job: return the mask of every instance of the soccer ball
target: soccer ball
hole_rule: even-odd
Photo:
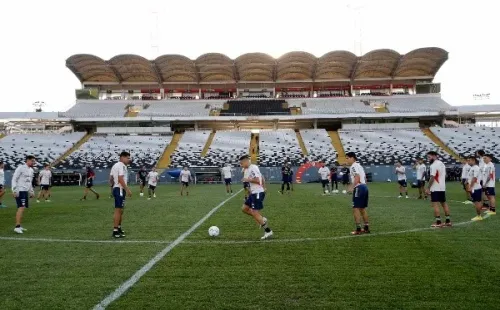
[[[324,193],[327,194],[330,192],[327,190],[325,190]]]
[[[347,191],[345,190],[342,191],[343,194],[347,194]]]
[[[142,193],[140,193],[140,197],[143,197],[145,195]]]
[[[209,236],[213,237],[217,237],[219,235],[220,231],[218,227],[216,226],[211,226],[208,231]]]

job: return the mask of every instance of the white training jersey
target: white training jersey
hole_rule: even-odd
[[[253,179],[258,178],[260,183],[256,183],[250,182],[250,190],[252,194],[256,194],[264,192],[264,189],[262,185],[262,175],[257,165],[251,164],[245,172],[247,174],[246,178]]]
[[[182,182],[189,182],[189,181],[191,177],[191,172],[188,170],[182,170],[180,173],[180,177]]]
[[[442,161],[438,160],[436,160],[431,164],[430,169],[430,176],[434,181],[431,187],[430,186],[430,191],[433,192],[446,191],[446,186],[445,182],[446,174],[446,170],[445,166]]]
[[[350,174],[352,182],[352,184],[354,184],[355,176],[359,176],[360,180],[360,184],[366,184],[366,177],[365,172],[362,166],[357,162],[356,162],[352,164],[350,168]],[[355,184],[356,186],[359,184]]]
[[[318,172],[320,175],[322,180],[328,180],[330,172],[330,170],[326,167],[321,167],[318,171]]]
[[[495,167],[493,163],[491,162],[487,164],[485,164],[485,181],[487,181],[485,185],[485,187],[495,188],[495,179],[496,178],[495,173]],[[490,179],[489,180],[489,181],[486,180]]]
[[[3,169],[0,169],[0,185],[4,185],[5,183],[5,173]]]
[[[417,179],[421,181],[423,181],[425,178],[426,167],[425,164],[418,164],[416,168]]]
[[[113,180],[113,187],[115,188],[119,188],[123,189],[123,187],[119,182],[119,176],[124,176],[125,185],[126,184],[128,184],[128,175],[127,168],[125,164],[121,162],[116,162],[112,167],[110,174],[112,176]]]
[[[45,169],[41,171],[39,175],[40,179],[40,185],[50,185],[50,181],[52,176],[52,174],[50,170],[45,170]]]
[[[401,167],[396,167],[396,172],[398,181],[406,180],[406,170],[404,166],[399,166]]]
[[[475,165],[471,167],[469,171],[468,178],[467,178],[469,186],[471,185],[474,178],[476,178],[477,179],[472,188],[472,190],[477,190],[482,188],[480,184],[481,179],[480,178],[481,174],[480,169],[478,165]]]
[[[148,181],[148,184],[153,186],[157,186],[159,178],[159,176],[158,172],[154,171],[155,172],[151,171],[152,172],[149,172],[147,177]]]
[[[222,168],[223,177],[224,179],[228,179],[232,178],[232,168],[230,166],[226,166]]]
[[[483,157],[478,158],[479,164],[480,175],[479,180],[484,182],[486,181],[485,164]]]
[[[32,192],[33,188],[32,183],[34,174],[34,170],[26,164],[21,164],[23,165],[18,166],[15,171],[11,182],[12,192],[17,193],[23,191],[27,191]]]
[[[467,163],[462,166],[462,170],[461,179],[468,179],[468,176],[471,166]]]

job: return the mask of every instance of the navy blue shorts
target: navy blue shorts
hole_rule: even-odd
[[[446,192],[444,191],[435,191],[431,192],[431,202],[437,202],[442,203],[446,202]]]
[[[263,202],[265,198],[265,194],[263,191],[262,193],[252,194],[246,199],[245,204],[247,206],[254,210],[260,210],[264,208]]]
[[[230,178],[226,178],[224,179],[225,185],[231,185],[232,181],[232,179]]]
[[[353,200],[353,208],[359,208],[363,209],[368,207],[369,195],[369,193],[368,188],[366,184],[360,184],[354,188],[352,200]]]
[[[482,202],[482,189],[475,189],[477,190],[473,190],[471,194],[471,198],[473,202]]]
[[[15,199],[16,200],[17,208],[22,208],[20,207],[29,208],[29,192],[25,191],[20,191]]]
[[[182,181],[181,184],[186,187],[190,186],[189,185],[189,182],[186,182]]]
[[[398,184],[403,187],[407,187],[407,181],[405,180],[398,180]]]
[[[243,182],[243,187],[244,189],[249,188],[250,188],[250,183],[248,182]]]
[[[146,183],[146,179],[140,178],[139,181],[140,185],[144,186],[148,183]]]
[[[425,187],[425,181],[423,180],[418,180],[417,182],[417,186],[418,188],[422,188]]]
[[[115,208],[124,208],[125,206],[126,195],[125,190],[121,189],[118,187],[114,187],[113,190],[113,195],[115,202]]]
[[[88,188],[92,188],[93,186],[93,180],[91,179],[92,180],[88,180],[86,184],[87,189]]]
[[[466,190],[467,188],[467,183],[468,185],[467,179],[462,179],[461,181],[463,189]]]
[[[488,196],[495,196],[495,188],[493,187],[488,187],[486,188],[485,189],[485,195]]]
[[[50,185],[41,185],[40,188],[41,186],[41,190],[43,190],[48,191],[50,189]]]
[[[148,185],[148,188],[152,190],[153,191],[155,191],[156,187],[157,186],[152,185]]]
[[[349,184],[349,179],[348,175],[344,174],[342,179],[342,183],[345,185]]]
[[[329,184],[329,180],[328,179],[326,180],[321,180],[321,183],[323,187],[327,186]]]
[[[3,190],[3,186],[4,187],[1,183],[0,185],[0,190]]]

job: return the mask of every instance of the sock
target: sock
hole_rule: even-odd
[[[494,207],[490,207],[490,211],[492,212],[496,212],[496,207],[492,206]],[[1,201],[0,204],[1,206]]]
[[[116,232],[118,232],[119,228],[118,230],[118,227],[114,227],[113,231]]]
[[[266,233],[272,232],[270,231],[272,230],[268,227],[267,227],[264,229]]]
[[[367,222],[365,223],[364,224],[364,229],[365,231],[369,231],[369,223]]]
[[[356,223],[356,231],[359,231],[357,232],[361,231],[361,224],[360,223]]]
[[[451,222],[450,215],[446,215],[445,221],[446,223],[450,223]]]
[[[21,227],[21,225],[17,225],[14,227],[19,228]]]
[[[434,219],[436,220],[436,224],[438,224],[438,225],[442,223],[441,218],[442,217],[438,216]]]
[[[399,196],[402,196],[402,193],[400,191]]]

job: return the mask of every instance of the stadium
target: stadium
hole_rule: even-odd
[[[372,50],[360,56],[339,49],[320,56],[296,50],[275,58],[263,53],[247,53],[233,59],[221,53],[208,53],[192,59],[182,55],[165,55],[152,59],[130,54],[118,55],[107,60],[88,54],[76,54],[66,59],[66,66],[81,84],[73,107],[61,112],[0,112],[0,159],[4,164],[5,177],[2,216],[0,269],[3,276],[1,309],[347,309],[498,309],[498,241],[494,232],[498,225],[496,216],[484,216],[484,221],[470,221],[476,214],[460,184],[463,159],[481,150],[493,155],[492,164],[498,168],[500,128],[490,126],[499,120],[500,106],[455,106],[441,98],[441,85],[433,79],[448,59],[448,51],[438,47],[422,47],[403,54],[391,49]],[[427,163],[428,152],[435,152],[446,167],[447,195],[454,227],[429,227],[435,218],[429,200],[417,200],[418,190],[409,187],[404,200],[393,165],[403,165],[409,185],[419,181],[416,163],[421,158]],[[320,167],[343,169],[352,151],[363,167],[370,192],[370,234],[352,235],[351,195],[345,194],[352,179],[338,189],[321,187]],[[34,185],[38,196],[41,175],[47,165],[52,173],[49,196],[32,198],[23,223],[28,228],[17,235],[12,231],[16,204],[10,193],[13,172],[26,161],[26,155],[34,155]],[[275,234],[268,240],[260,240],[262,230],[240,212],[244,197],[243,180],[248,180],[239,164],[245,155],[259,168],[266,185],[266,214]],[[109,192],[110,176],[123,151],[131,153],[127,173],[132,198],[127,198],[124,221],[127,237],[114,241],[110,234],[113,200]],[[139,194],[140,168],[159,172],[155,196]],[[192,177],[189,196],[179,195],[179,177],[186,168]],[[288,164],[292,172],[292,189],[284,194],[282,171]],[[225,166],[231,167],[231,190],[225,188]],[[86,186],[98,194],[80,200]],[[210,237],[206,230],[216,225],[218,237]],[[88,187],[89,167],[93,184]]]

